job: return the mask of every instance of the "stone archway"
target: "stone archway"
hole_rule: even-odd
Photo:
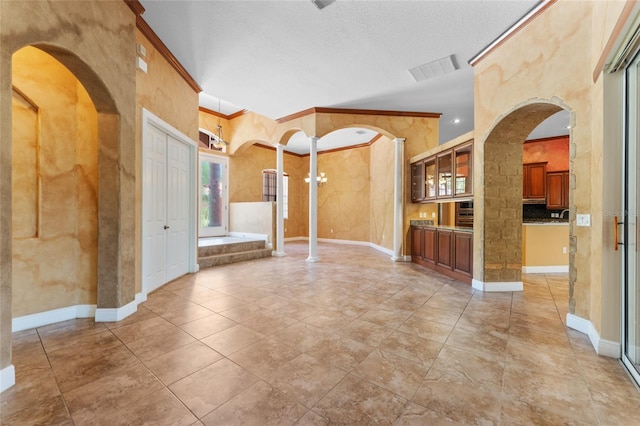
[[[494,124],[484,137],[482,142],[474,146],[477,167],[474,171],[474,209],[474,272],[473,287],[485,291],[519,291],[523,289],[522,276],[522,144],[530,133],[545,119],[563,109],[571,113],[572,129],[575,122],[575,112],[558,98],[546,99],[535,98],[515,106],[509,111],[496,119]],[[576,245],[572,224],[575,218],[575,209],[573,201],[573,191],[570,191],[570,253],[575,253]],[[573,300],[573,284],[575,280],[574,257],[570,254],[570,299]],[[570,149],[570,163],[571,189],[575,181],[573,163],[574,149]]]

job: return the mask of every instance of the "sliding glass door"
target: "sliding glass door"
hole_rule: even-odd
[[[622,360],[636,381],[640,384],[640,269],[640,253],[637,245],[638,231],[638,220],[637,216],[640,209],[638,192],[640,188],[640,151],[638,147],[640,140],[640,130],[637,126],[640,122],[640,57],[637,56],[625,71],[625,104],[626,108],[625,121],[625,155],[624,230],[624,250],[625,254],[623,300],[623,335]]]

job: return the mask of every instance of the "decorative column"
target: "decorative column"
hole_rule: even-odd
[[[320,260],[317,255],[317,187],[318,183],[316,178],[317,176],[317,142],[319,138],[315,136],[309,137],[310,143],[310,148],[309,197],[309,257],[307,258],[307,262],[317,262]]]
[[[281,257],[286,256],[284,249],[284,187],[283,183],[284,179],[283,175],[284,171],[284,145],[279,144],[276,146],[277,152],[277,184],[276,201],[277,207],[276,240],[276,249],[275,256]]]
[[[404,146],[405,138],[394,138],[395,153],[394,160],[395,165],[394,170],[394,233],[393,256],[390,258],[394,261],[402,261],[403,259],[402,253],[404,221],[403,200],[403,184]]]

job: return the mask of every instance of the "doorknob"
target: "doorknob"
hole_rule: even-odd
[[[164,225],[164,228],[165,230],[170,228],[170,226],[166,225]]]

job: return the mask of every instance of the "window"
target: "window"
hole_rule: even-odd
[[[277,171],[274,169],[263,170],[263,191],[262,201],[276,201],[277,189]],[[284,219],[288,219],[288,174],[283,172],[283,213]]]

